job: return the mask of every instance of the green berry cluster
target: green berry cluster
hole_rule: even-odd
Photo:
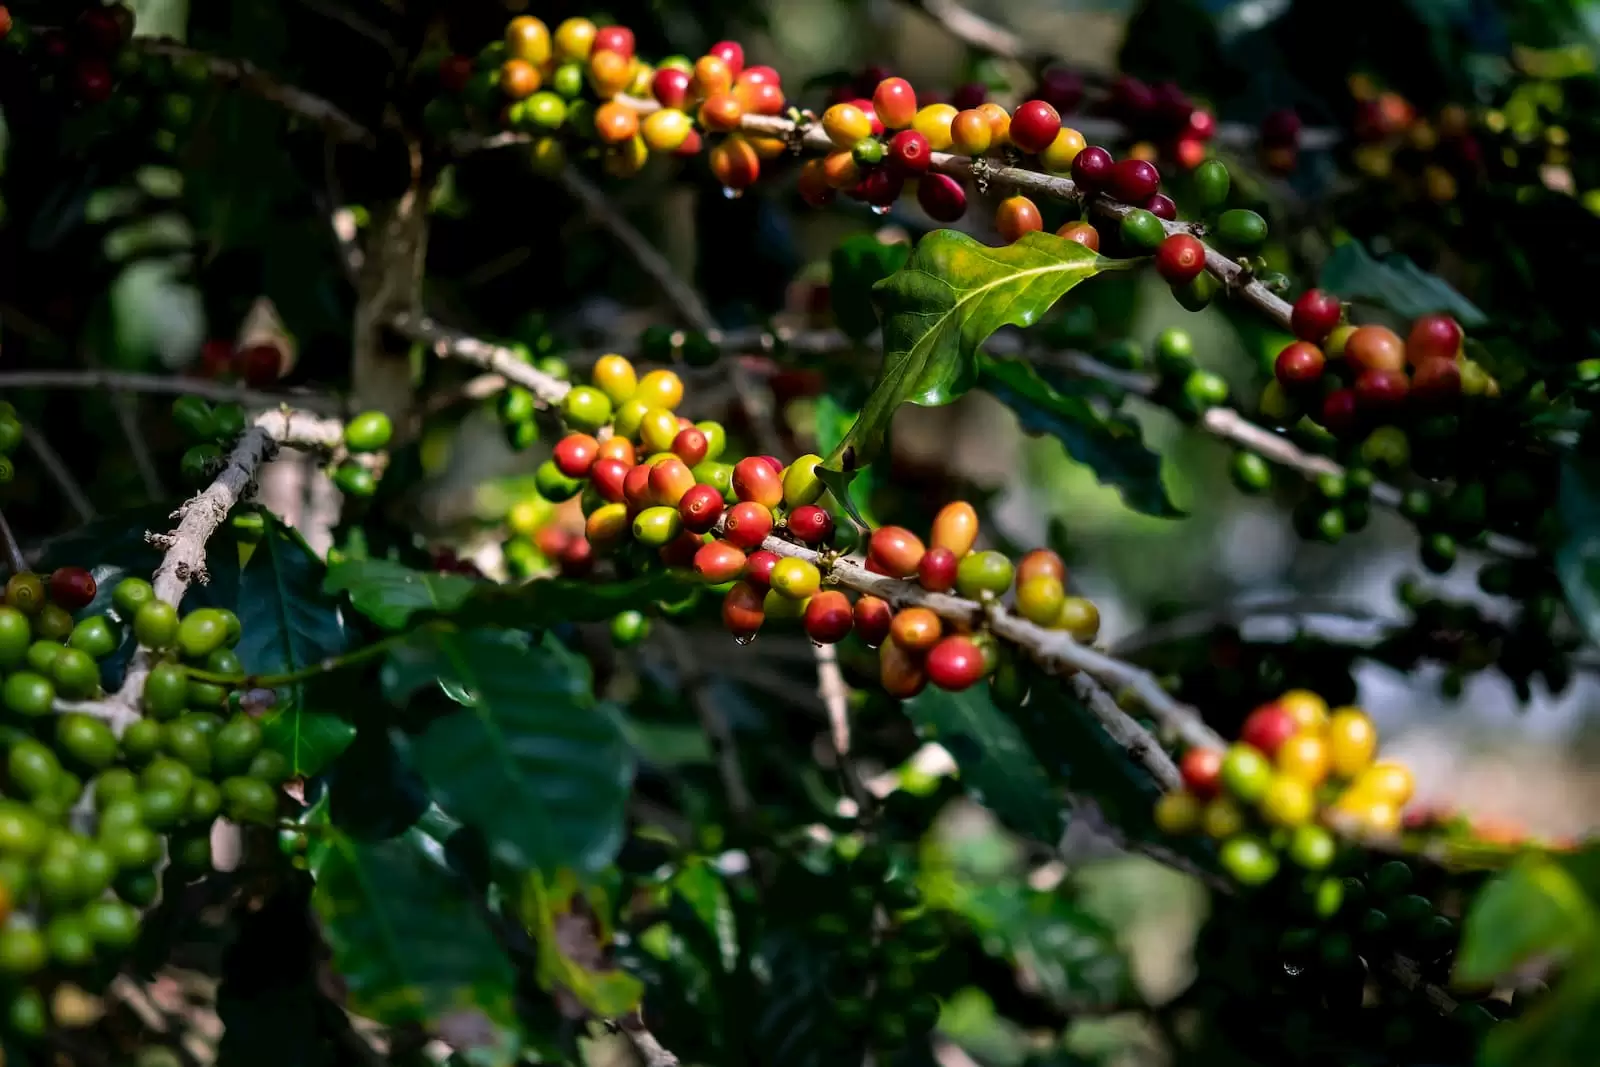
[[[182,395],[175,399],[171,408],[172,421],[191,444],[181,459],[181,474],[188,484],[198,487],[210,481],[223,462],[224,449],[230,446],[246,428],[247,418],[243,406],[235,401],[214,405],[200,396]]]
[[[354,416],[345,426],[343,438],[345,456],[336,456],[330,474],[333,482],[342,492],[353,497],[364,498],[372,496],[376,490],[377,476],[372,466],[352,457],[370,455],[386,449],[393,436],[392,422],[388,415],[378,411],[367,411]]]
[[[11,455],[22,441],[23,429],[13,405],[7,402],[0,401],[0,484],[8,483],[14,478],[15,468]]]

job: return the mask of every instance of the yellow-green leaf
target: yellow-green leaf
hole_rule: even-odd
[[[625,1015],[637,1008],[644,992],[641,981],[617,967],[610,951],[610,932],[604,918],[609,908],[596,889],[583,887],[572,873],[564,871],[547,880],[534,871],[524,880],[521,907],[524,922],[538,946],[537,976],[543,989],[563,991],[592,1013],[609,1018]]]

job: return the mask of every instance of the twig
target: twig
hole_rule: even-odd
[[[287,405],[306,411],[334,414],[343,410],[344,404],[337,398],[314,393],[267,393],[235,384],[190,377],[178,377],[92,369],[68,370],[23,370],[0,373],[0,390],[47,389],[79,389],[174,395],[194,395],[218,402],[238,402],[248,406],[265,408]]]
[[[838,662],[836,649],[831,645],[816,646],[815,655],[818,677],[818,693],[826,709],[834,749],[841,758],[851,753],[851,733],[848,710],[848,689]]]
[[[330,101],[294,86],[282,83],[246,60],[213,56],[165,38],[135,37],[132,45],[146,54],[178,60],[198,60],[204,63],[210,76],[218,82],[237,85],[244,91],[275,104],[322,127],[332,136],[340,140],[371,145],[376,139],[372,132]]]
[[[22,423],[23,435],[40,465],[55,482],[70,506],[78,515],[81,522],[88,522],[96,517],[96,511],[83,489],[62,458],[38,429],[30,423]]]
[[[563,186],[629,253],[644,271],[657,283],[684,321],[694,328],[703,332],[716,329],[715,319],[699,295],[677,275],[671,265],[616,208],[599,188],[594,185],[571,165],[562,170],[560,179]]]
[[[1182,780],[1178,767],[1157,740],[1133,718],[1120,708],[1108,691],[1082,674],[1077,674],[1069,683],[1080,699],[1087,704],[1110,738],[1125,749],[1138,762],[1144,766],[1164,789],[1171,791],[1181,788]]]
[[[138,423],[136,402],[131,394],[121,391],[113,391],[109,398],[114,413],[147,494],[153,499],[159,499],[165,495],[165,489],[158,469]]]
[[[0,511],[0,541],[3,545],[8,565],[12,573],[20,573],[27,570],[27,562],[24,556],[11,528],[2,511]]]
[[[424,315],[403,313],[393,317],[389,324],[395,331],[412,340],[427,345],[439,357],[457,359],[496,373],[505,379],[525,387],[544,403],[552,407],[558,406],[570,387],[566,382],[538,370],[521,359],[513,350],[439,325]]]
[[[1119,640],[1110,651],[1121,658],[1132,658],[1147,650],[1208,633],[1224,625],[1236,625],[1255,620],[1278,618],[1293,620],[1298,626],[1316,615],[1370,625],[1386,625],[1394,622],[1348,601],[1297,598],[1268,601],[1239,601],[1182,615],[1146,627]]]

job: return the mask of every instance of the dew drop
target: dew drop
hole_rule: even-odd
[[[874,215],[881,216],[885,216],[889,214],[891,210],[891,205],[874,204],[869,208]]]
[[[729,200],[735,200],[741,198],[744,194],[743,190],[725,186],[722,190],[724,197]]]
[[[739,635],[734,637],[735,643],[741,647],[746,647],[754,642],[756,634],[749,634],[747,635]]]

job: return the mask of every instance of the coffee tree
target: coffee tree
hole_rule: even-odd
[[[1436,12],[1293,3],[1250,32],[1180,4],[1149,2],[1130,18],[1116,77],[1064,65],[1011,29],[942,0],[893,14],[968,50],[970,81],[932,84],[874,64],[799,84],[760,60],[782,36],[718,37],[760,13],[687,4],[610,11],[481,2],[131,7],[74,2],[0,8],[6,258],[0,456],[6,581],[0,615],[0,1026],[7,1063],[536,1063],[624,1055],[649,1063],[1566,1064],[1588,1062],[1600,998],[1600,875],[1585,841],[1493,827],[1419,799],[1411,768],[1385,753],[1354,676],[1366,662],[1434,678],[1450,700],[1478,673],[1504,677],[1521,700],[1572,687],[1597,634],[1592,248],[1598,247],[1591,40],[1575,7],[1507,3],[1467,25]],[[1147,584],[1193,588],[1192,611],[1112,644],[1080,578],[1074,516],[1092,490],[1062,477],[1005,479],[1055,522],[1038,544],[965,461],[987,448],[950,405],[982,392],[1155,526],[1192,530],[1221,471],[1201,442],[1221,442],[1236,489],[1265,498],[1299,537],[1358,554],[1399,535],[1418,564],[1374,640],[1295,622],[1289,637],[1254,637],[1205,554],[1138,562]],[[1160,996],[1137,978],[1115,920],[1084,891],[1081,834],[1176,871],[1207,898],[1187,980]],[[913,407],[941,420],[939,461],[911,464],[889,440]],[[643,209],[700,252],[699,270],[672,261],[629,217]],[[1136,339],[1140,305],[1208,325]],[[1328,47],[1366,19],[1391,31],[1354,52]],[[825,273],[802,266],[792,227],[814,227]],[[988,819],[978,838],[950,833],[948,813]]]

